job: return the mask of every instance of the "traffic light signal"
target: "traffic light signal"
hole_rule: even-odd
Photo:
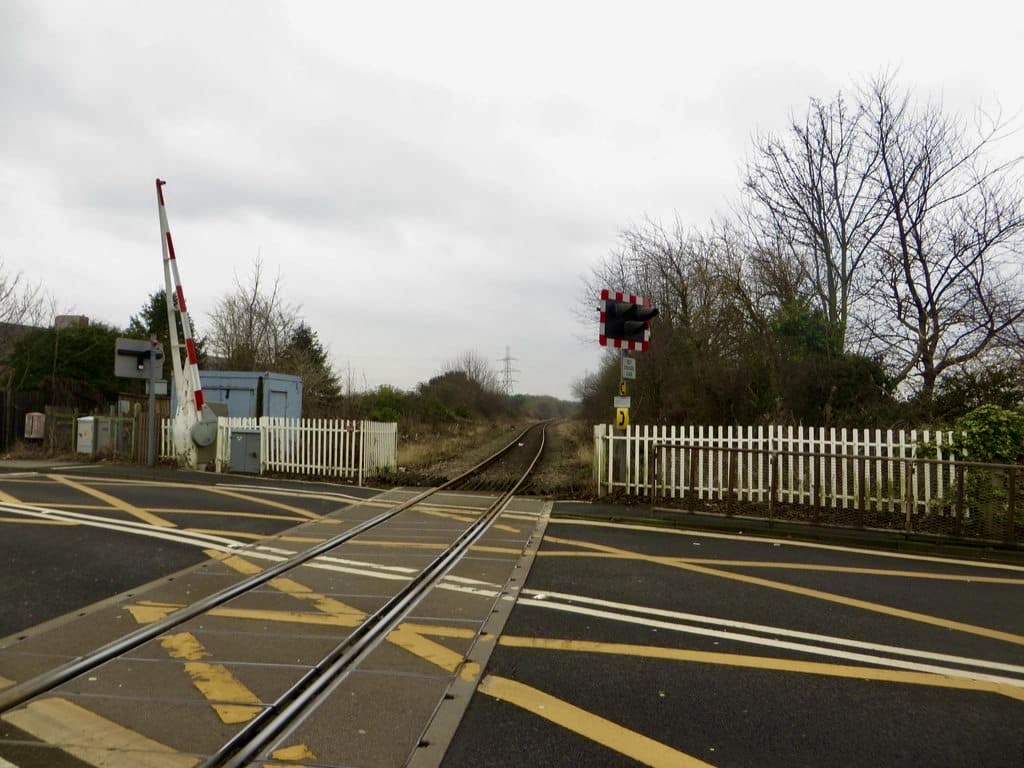
[[[600,322],[599,341],[601,345],[638,351],[645,351],[649,348],[650,338],[650,320],[659,314],[658,309],[651,306],[649,300],[629,294],[603,289],[601,293]]]

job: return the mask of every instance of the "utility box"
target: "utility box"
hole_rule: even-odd
[[[102,454],[112,453],[116,447],[116,434],[111,419],[100,417],[94,419],[95,433],[94,452]]]
[[[95,453],[96,449],[96,421],[95,417],[90,416],[77,418],[76,441],[76,452],[80,454],[86,454],[91,455]]]
[[[256,474],[260,474],[260,434],[258,429],[234,429],[231,431],[229,469],[233,472]]]
[[[102,416],[89,416],[77,418],[76,445],[76,452],[80,454],[123,454],[128,452],[131,444],[131,421],[121,418]]]
[[[228,417],[280,417],[298,419],[302,414],[302,380],[300,376],[266,372],[224,371],[200,371],[204,399],[208,403],[225,403]],[[172,399],[172,413],[176,404]]]
[[[40,440],[44,438],[45,434],[45,414],[40,412],[31,412],[26,414],[24,437],[30,440]]]

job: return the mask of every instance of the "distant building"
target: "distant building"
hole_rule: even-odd
[[[54,328],[61,329],[75,327],[84,327],[89,325],[89,318],[84,315],[57,315],[54,319]]]

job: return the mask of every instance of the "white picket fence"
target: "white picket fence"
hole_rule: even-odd
[[[635,425],[622,432],[609,425],[594,426],[594,474],[598,495],[620,491],[633,495],[675,498],[720,499],[729,496],[740,501],[765,502],[774,488],[776,501],[836,508],[851,508],[861,505],[880,510],[904,509],[906,499],[918,510],[926,509],[933,500],[942,499],[955,484],[955,469],[948,454],[952,432],[768,426],[747,427]],[[927,457],[937,463],[914,462],[922,444],[934,448]]]
[[[362,484],[364,478],[397,467],[397,423],[328,419],[291,419],[276,417],[246,418],[222,418],[218,419],[215,467],[217,473],[231,469],[232,433],[236,431],[254,431],[259,433],[259,474],[268,472],[319,477],[347,478]],[[162,431],[161,456],[168,459],[172,453],[169,422],[165,420]]]

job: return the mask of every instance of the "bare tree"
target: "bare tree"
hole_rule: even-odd
[[[879,159],[872,174],[887,203],[889,224],[878,240],[874,268],[878,285],[865,320],[879,347],[892,360],[896,382],[913,382],[920,393],[930,397],[942,373],[977,358],[1002,336],[1012,331],[1024,316],[1020,258],[1024,244],[1024,197],[1020,177],[1021,157],[995,164],[986,158],[1008,130],[1002,119],[979,114],[973,130],[962,119],[948,115],[935,103],[918,104],[909,94],[898,94],[890,81],[881,78],[869,84],[864,97],[871,120],[866,129]]]
[[[488,360],[475,350],[468,350],[443,364],[442,369],[442,374],[448,374],[458,372],[464,373],[468,380],[478,385],[484,391],[496,393],[502,391],[498,374]]]
[[[56,313],[55,302],[43,289],[40,283],[30,284],[20,272],[10,273],[5,268],[2,257],[0,257],[0,355],[9,355],[16,340],[24,334],[28,326],[47,327],[52,324]]]
[[[262,260],[257,256],[247,283],[243,283],[236,274],[234,289],[219,299],[210,317],[208,340],[213,354],[224,359],[226,365],[232,368],[250,370],[272,367],[280,360],[288,348],[300,319],[298,306],[287,303],[282,296],[280,273],[271,282],[265,278]]]
[[[0,257],[0,324],[46,326],[51,324],[54,313],[53,301],[45,292],[40,283],[30,284],[21,272],[11,273],[6,270],[2,257]]]
[[[872,180],[879,163],[879,149],[865,140],[861,129],[865,114],[861,106],[850,106],[841,94],[828,103],[814,99],[802,119],[793,119],[784,135],[768,134],[755,139],[752,157],[747,161],[744,186],[749,198],[745,217],[760,253],[785,255],[798,266],[810,293],[827,320],[832,353],[845,352],[850,310],[864,262],[886,220],[886,199]]]

